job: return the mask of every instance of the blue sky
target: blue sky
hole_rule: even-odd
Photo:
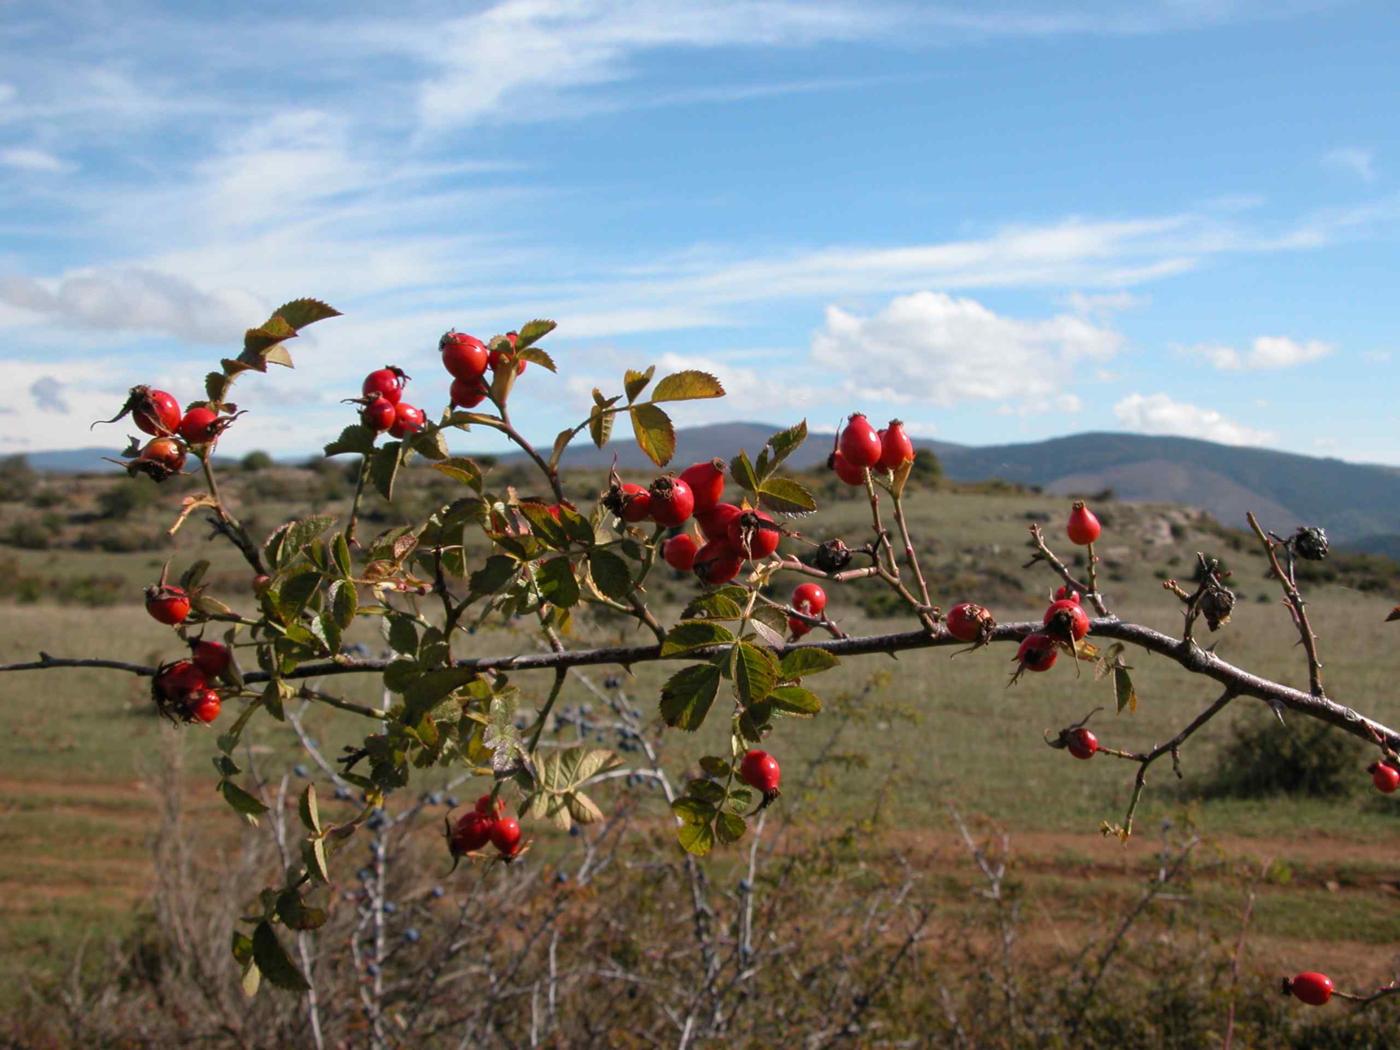
[[[1393,3],[1204,1],[909,4],[884,0],[681,3],[524,0],[477,4],[175,4],[0,0],[0,329],[10,382],[0,389],[0,453],[124,441],[119,426],[87,431],[137,381],[198,397],[203,373],[282,300],[311,294],[346,312],[297,341],[295,371],[240,379],[241,418],[221,447],[305,453],[340,431],[364,370],[393,361],[413,375],[410,398],[435,413],[447,398],[435,340],[449,326],[488,336],[542,315],[561,323],[549,341],[562,373],[531,369],[513,394],[519,421],[544,441],[585,412],[592,386],[616,390],[625,366],[702,367],[720,374],[732,397],[677,408],[680,425],[735,417],[830,428],[848,411],[905,419],[916,434],[980,445],[1099,429],[1170,433],[1400,465],[1400,295],[1400,114],[1400,10]],[[492,448],[489,435],[470,435],[462,447]]]

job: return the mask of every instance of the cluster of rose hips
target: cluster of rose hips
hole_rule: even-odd
[[[705,584],[718,585],[738,577],[746,560],[759,560],[776,552],[783,532],[768,513],[721,501],[725,482],[725,464],[719,459],[692,464],[677,476],[658,477],[650,487],[615,481],[604,498],[604,505],[626,523],[637,524],[649,520],[666,528],[679,528],[694,516],[700,539],[691,533],[678,533],[663,543],[661,554],[668,565],[680,572],[692,572]]]
[[[200,639],[191,642],[191,657],[162,666],[156,673],[153,683],[153,696],[161,712],[178,721],[212,723],[221,713],[221,697],[210,683],[226,678],[231,664],[231,653],[227,646],[219,642]]]
[[[423,410],[403,400],[403,392],[409,377],[398,367],[389,365],[369,373],[362,382],[361,419],[365,426],[377,433],[388,431],[393,438],[404,438],[421,429],[427,420]]]
[[[850,416],[845,426],[838,434],[834,450],[828,459],[828,465],[847,485],[864,486],[867,468],[893,472],[915,458],[915,450],[900,420],[891,420],[886,429],[877,431],[863,414],[857,413]]]
[[[450,330],[441,337],[439,347],[443,365],[453,378],[450,388],[450,401],[453,406],[475,408],[487,396],[490,386],[484,376],[488,368],[494,372],[505,362],[506,354],[500,350],[491,350],[480,340],[468,334]],[[513,350],[517,345],[518,333],[511,331],[505,337]],[[517,376],[526,369],[526,360],[519,359],[516,366]]]
[[[504,815],[505,803],[489,794],[479,797],[474,808],[449,826],[448,836],[450,849],[454,857],[474,853],[483,849],[489,844],[493,845],[501,856],[508,861],[518,856],[521,851],[522,828],[516,817]]]
[[[193,405],[182,414],[178,400],[168,392],[142,385],[131,388],[126,404],[115,420],[130,412],[137,427],[153,438],[144,444],[126,466],[129,474],[143,473],[159,482],[182,471],[189,448],[212,446],[234,416],[222,416],[214,409],[206,405]]]

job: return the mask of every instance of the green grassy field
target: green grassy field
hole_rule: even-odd
[[[1140,750],[1170,736],[1216,695],[1161,658],[1130,657],[1141,702],[1137,713],[1114,714],[1111,687],[1066,663],[1007,688],[1011,650],[1000,646],[950,659],[948,650],[852,659],[819,681],[830,712],[812,721],[786,723],[770,745],[791,768],[822,750],[854,756],[851,767],[805,788],[799,779],[789,789],[812,815],[812,835],[827,821],[876,818],[929,865],[965,878],[946,807],[1007,828],[1049,925],[1126,896],[1151,859],[1162,821],[1194,821],[1213,844],[1201,901],[1225,932],[1237,922],[1243,866],[1272,862],[1254,922],[1263,952],[1359,966],[1380,966],[1369,947],[1400,940],[1400,913],[1391,848],[1400,825],[1400,801],[1365,792],[1332,800],[1202,798],[1202,789],[1236,721],[1271,721],[1264,706],[1244,699],[1188,744],[1178,782],[1165,761],[1155,766],[1136,822],[1141,834],[1125,847],[1097,833],[1101,820],[1121,821],[1135,767],[1103,756],[1085,764],[1045,745],[1041,737],[1103,706],[1092,725],[1107,745]],[[148,886],[161,756],[179,750],[190,783],[191,826],[219,841],[237,835],[236,819],[212,794],[212,733],[170,730],[155,718],[143,684],[119,673],[65,670],[0,676],[0,710],[9,729],[0,745],[0,969],[12,989],[28,974],[61,972],[80,943],[102,943],[119,933]],[[144,616],[138,593],[170,557],[178,568],[206,550],[213,553],[215,590],[235,597],[247,571],[228,551],[205,543],[201,524],[192,521],[174,542],[161,539],[159,510],[145,507],[121,522],[151,537],[139,550],[0,549],[10,575],[49,584],[0,603],[0,663],[28,658],[41,649],[56,655],[105,656],[149,662],[178,655],[171,633]],[[1214,640],[1223,658],[1292,684],[1306,685],[1305,665],[1286,612],[1264,578],[1262,557],[1186,512],[1105,503],[1104,588],[1118,614],[1173,633],[1180,625],[1176,602],[1160,588],[1162,572],[1189,575],[1196,549],[1225,557],[1240,599],[1235,618]],[[1060,519],[1065,501],[1032,494],[934,491],[910,500],[911,523],[939,603],[984,599],[1004,621],[1038,616],[1055,583],[1043,569],[1021,570],[1028,521]],[[1390,724],[1400,723],[1400,651],[1384,614],[1400,593],[1400,580],[1387,595],[1333,584],[1314,590],[1311,603],[1332,695]],[[236,502],[261,495],[244,514],[269,528],[280,516],[308,509],[309,473],[278,470],[225,483]],[[905,629],[913,623],[884,617],[873,588],[833,592],[829,611],[850,634]],[[806,525],[811,536],[861,536],[869,523],[866,505],[846,495]],[[668,734],[668,763],[678,772],[719,742],[723,729],[715,718],[697,738]],[[307,720],[328,754],[362,728],[354,717],[321,709]],[[108,576],[122,600],[99,608],[61,599],[67,582]],[[270,769],[295,760],[290,730],[264,721],[254,741]],[[476,634],[458,655],[533,650],[530,635],[502,630]],[[671,665],[638,666],[629,687],[643,708],[651,706]],[[657,579],[652,600],[673,613],[694,589],[688,579]],[[349,698],[376,704],[380,686],[369,677],[335,684]],[[618,628],[583,622],[569,644],[616,640]],[[86,481],[74,486],[80,513],[107,482]],[[548,676],[520,677],[527,694],[543,696]],[[31,511],[0,504],[0,530]],[[343,496],[332,482],[317,503],[334,512]],[[590,694],[571,683],[562,703],[588,702]],[[435,481],[433,491],[410,493],[410,503],[448,492]],[[1366,757],[1358,747],[1355,779],[1364,788]],[[78,526],[62,526],[54,542],[67,543]],[[358,639],[377,647],[377,636],[365,628]]]

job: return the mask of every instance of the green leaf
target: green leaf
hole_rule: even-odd
[[[349,578],[353,573],[353,563],[347,539],[343,533],[337,533],[332,548],[332,553],[337,571],[344,577]]]
[[[748,642],[741,641],[732,648],[730,667],[737,697],[746,706],[765,699],[776,683],[778,671],[776,661],[771,653]]]
[[[1138,703],[1138,698],[1128,668],[1117,665],[1114,669],[1114,686],[1118,712],[1126,709],[1135,714]]]
[[[682,621],[671,630],[663,643],[660,653],[662,658],[683,654],[695,649],[727,643],[733,640],[733,634],[720,624],[701,620]]]
[[[773,511],[788,514],[801,513],[809,513],[817,509],[817,504],[810,492],[797,482],[787,478],[773,477],[763,482],[758,492],[759,504]]]
[[[679,826],[677,830],[678,841],[684,850],[692,855],[701,856],[707,855],[713,847],[714,841],[714,835],[711,827],[708,823],[702,824],[693,824],[687,823]]]
[[[390,441],[376,451],[370,459],[369,477],[376,490],[387,500],[392,501],[393,490],[398,471],[403,461],[403,443],[398,441]]]
[[[322,574],[314,570],[308,570],[292,576],[283,583],[278,592],[277,599],[277,607],[284,617],[291,619],[295,617],[309,601],[320,585],[323,579]]]
[[[270,923],[265,920],[257,925],[252,938],[253,956],[259,970],[273,985],[288,990],[302,992],[310,989],[306,979],[292,961],[278,939]]]
[[[316,785],[308,783],[297,802],[297,815],[301,817],[301,822],[310,833],[321,834],[321,806],[316,805]]]
[[[303,840],[301,847],[301,852],[303,860],[309,873],[324,883],[330,882],[324,840],[320,838]]]
[[[644,372],[627,369],[624,378],[624,388],[629,404],[634,401],[650,382],[655,370],[655,366],[651,366]]]
[[[676,443],[674,428],[669,416],[661,409],[650,403],[632,405],[629,410],[635,437],[639,448],[658,466],[665,466],[674,455]]]
[[[768,464],[768,473],[776,468],[794,451],[801,445],[806,438],[808,433],[806,421],[804,420],[794,426],[772,436],[765,445],[771,452]]]
[[[324,453],[327,457],[350,453],[370,456],[374,450],[375,432],[363,425],[355,424],[344,428],[339,437],[324,446]]]
[[[408,440],[409,446],[427,459],[435,461],[445,461],[449,456],[449,450],[447,445],[446,438],[441,429],[430,425],[413,434]]]
[[[752,464],[745,451],[741,452],[731,460],[730,467],[731,476],[735,482],[747,491],[754,493],[758,492],[760,483]]]
[[[342,631],[349,628],[355,617],[358,600],[355,585],[347,580],[338,580],[331,584],[328,595],[330,616],[333,623]]]
[[[579,586],[570,559],[566,556],[557,556],[539,564],[537,571],[537,580],[540,592],[544,599],[557,606],[568,608],[578,603],[580,596]]]
[[[315,515],[289,523],[280,556],[279,566],[288,563],[325,532],[335,521],[334,517],[327,515]]]
[[[529,346],[550,333],[557,327],[556,322],[544,319],[537,319],[524,324],[517,334],[517,348],[523,348]]]
[[[682,614],[684,619],[699,618],[715,620],[736,620],[742,618],[743,610],[739,602],[725,589],[696,596],[686,607]]]
[[[716,813],[716,809],[713,804],[690,797],[683,797],[675,800],[671,805],[674,815],[686,824],[706,824],[712,821]]]
[[[310,930],[320,928],[328,919],[327,913],[322,909],[308,906],[297,891],[289,889],[279,893],[276,904],[276,914],[290,930]]]
[[[663,685],[660,700],[660,710],[663,718],[668,725],[695,732],[702,725],[717,694],[720,678],[719,668],[711,662],[689,666],[676,673]]]
[[[319,836],[322,832],[318,804],[314,784],[308,783],[299,799],[299,816],[304,826],[310,831]]]
[[[702,371],[688,370],[665,376],[654,389],[651,398],[651,402],[679,401],[723,397],[725,392],[718,379],[712,375]]]
[[[700,758],[699,763],[702,770],[709,776],[721,779],[727,778],[732,770],[732,764],[728,759],[707,755]]]
[[[430,711],[452,693],[474,680],[478,673],[468,668],[455,667],[437,669],[424,673],[407,688],[403,694],[405,703],[404,721],[411,723],[417,722],[422,716]]]
[[[742,838],[747,829],[746,821],[741,815],[723,810],[718,813],[715,822],[715,830],[718,841],[722,844],[730,844]]]
[[[482,491],[482,472],[477,464],[469,458],[461,457],[452,457],[446,460],[432,464],[433,469],[437,470],[451,478],[466,483],[479,493]]]
[[[830,669],[838,665],[840,661],[836,656],[825,650],[813,647],[798,647],[786,652],[780,661],[779,670],[781,678],[785,680],[801,678],[806,675],[819,673]]]
[[[496,593],[514,576],[519,564],[516,560],[504,555],[493,555],[487,559],[481,568],[471,574],[469,581],[472,597],[477,597]]]
[[[533,347],[517,350],[517,358],[535,363],[557,374],[557,368],[551,356],[542,349]]]
[[[520,511],[530,524],[532,532],[546,544],[557,550],[566,549],[569,543],[569,537],[560,522],[555,520],[545,504],[533,501],[522,501],[519,505]]]
[[[228,780],[222,780],[219,785],[220,792],[230,807],[248,819],[250,823],[256,824],[256,818],[267,811],[267,807],[258,799]]]
[[[591,547],[596,541],[596,535],[594,527],[588,519],[567,505],[561,505],[559,509],[559,522],[570,539]]]
[[[774,709],[789,714],[804,717],[811,717],[820,712],[822,705],[820,700],[814,693],[800,686],[780,686],[770,692],[767,699]]]
[[[302,298],[285,303],[274,311],[273,317],[282,319],[294,332],[319,321],[337,316],[341,316],[341,312],[321,301],[311,298]]]
[[[610,438],[616,414],[606,410],[604,406],[595,405],[589,415],[589,428],[590,438],[598,449],[604,447]]]
[[[624,559],[608,550],[601,548],[597,548],[589,553],[589,565],[592,578],[599,591],[604,595],[616,601],[625,602],[630,594],[632,587],[632,580],[628,564]]]
[[[387,640],[391,648],[397,653],[407,656],[412,656],[417,653],[419,641],[417,627],[413,619],[405,614],[391,612],[386,619],[387,627]]]

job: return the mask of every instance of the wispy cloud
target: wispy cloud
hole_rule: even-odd
[[[74,166],[45,150],[31,147],[14,147],[0,150],[0,166],[25,172],[54,174],[72,171]]]
[[[1148,434],[1185,436],[1232,445],[1261,445],[1270,443],[1276,436],[1271,431],[1249,427],[1230,420],[1218,411],[1175,400],[1163,393],[1148,395],[1133,393],[1115,404],[1114,413],[1119,423],[1128,430]]]
[[[1317,361],[1333,353],[1335,348],[1332,344],[1317,340],[1300,341],[1280,336],[1260,336],[1253,340],[1248,350],[1242,351],[1231,346],[1203,344],[1185,348],[1188,353],[1202,357],[1217,369],[1224,371],[1261,371],[1286,369]]]
[[[1372,150],[1356,147],[1342,147],[1327,152],[1322,159],[1324,164],[1330,168],[1351,174],[1366,182],[1374,182],[1377,176],[1374,160],[1374,154]]]

